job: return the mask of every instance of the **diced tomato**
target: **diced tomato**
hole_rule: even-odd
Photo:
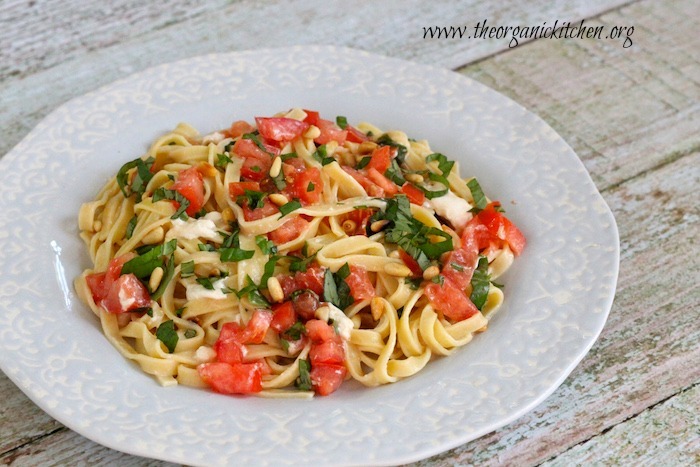
[[[232,200],[236,201],[238,196],[244,195],[246,190],[250,191],[259,192],[261,191],[260,185],[258,182],[250,181],[245,181],[243,182],[233,182],[229,183],[229,193]]]
[[[216,353],[217,357],[216,356],[217,361],[231,364],[243,362],[243,359],[246,351],[244,345],[235,338],[221,338],[221,336],[214,344],[213,348]],[[241,334],[243,328],[241,328]]]
[[[99,305],[108,295],[113,284],[120,277],[123,264],[137,256],[132,252],[112,259],[108,265],[108,269],[104,272],[91,274],[86,276],[86,282],[91,291],[94,302]]]
[[[326,364],[318,364],[311,367],[310,377],[314,391],[319,395],[323,396],[328,395],[336,391],[340,386],[344,380],[347,372],[345,366]]]
[[[470,250],[463,248],[454,250],[448,254],[441,273],[446,278],[450,279],[453,284],[460,290],[464,290],[470,283],[479,253],[474,249]]]
[[[239,139],[232,148],[233,152],[243,159],[243,165],[241,169],[241,175],[247,179],[255,181],[260,181],[267,176],[272,165],[272,155],[277,155],[280,151],[279,149],[269,145],[264,145],[266,152],[259,148],[252,140],[246,139]]]
[[[516,256],[522,253],[526,244],[526,239],[520,230],[507,218],[500,212],[495,209],[501,204],[497,202],[490,203],[470,221],[461,236],[470,235],[476,237],[480,249],[488,247],[492,241],[498,239],[507,242],[513,252]],[[488,229],[488,235],[481,229],[473,224],[480,224]]]
[[[340,223],[343,224],[347,220],[352,220],[355,224],[355,229],[350,231],[345,231],[349,236],[356,235],[362,235],[367,236],[367,226],[371,217],[375,213],[374,209],[364,209],[357,209],[345,214],[340,217]]]
[[[347,135],[347,141],[357,143],[361,143],[369,140],[369,137],[357,129],[349,125],[346,127]]]
[[[317,124],[319,120],[319,112],[305,109],[303,109],[307,116],[303,121],[311,125],[317,125]]]
[[[242,207],[243,213],[245,220],[250,221],[258,220],[275,214],[279,212],[279,208],[266,197],[263,202],[262,208],[250,209],[247,204]]]
[[[324,286],[324,278],[325,270],[317,264],[310,265],[306,271],[298,271],[292,276],[277,276],[281,284],[285,298],[286,299],[294,292],[298,290],[303,290],[307,289],[312,291],[319,296],[323,296]]]
[[[381,175],[390,167],[391,163],[392,148],[389,146],[378,146],[373,152],[369,163],[367,166],[368,169],[373,168],[377,170]]]
[[[400,258],[404,263],[412,272],[412,277],[418,277],[422,276],[423,272],[422,268],[416,260],[410,255],[401,248],[398,249]]]
[[[268,233],[268,238],[278,245],[280,245],[291,241],[298,237],[306,228],[309,222],[300,216],[296,216],[287,221],[276,229]]]
[[[279,117],[265,118],[256,116],[255,120],[259,131],[262,136],[267,139],[279,142],[287,141],[291,141],[299,137],[309,128],[310,124],[305,122],[290,118]]]
[[[302,318],[306,320],[314,318],[316,310],[319,308],[320,304],[319,296],[311,290],[307,290],[301,289],[300,293],[295,294],[292,298],[292,303],[294,311]]]
[[[326,144],[332,141],[336,141],[340,146],[344,143],[347,137],[347,131],[341,129],[332,121],[318,118],[316,125],[320,130],[322,134],[314,140],[317,144]]]
[[[214,391],[225,394],[246,394],[260,392],[262,389],[262,367],[257,363],[240,363],[232,364],[219,362],[200,364],[197,368],[199,374],[203,381],[213,388]]]
[[[418,205],[422,205],[425,201],[425,194],[419,189],[415,186],[409,182],[406,182],[401,188],[401,192],[406,195],[411,203]]]
[[[320,343],[334,339],[336,336],[334,329],[324,321],[317,319],[311,319],[305,323],[308,338],[315,343]]]
[[[202,174],[198,171],[196,167],[191,168],[180,171],[175,182],[170,189],[177,191],[188,200],[190,204],[186,210],[187,215],[193,216],[200,211],[204,202],[204,187]],[[179,203],[175,202],[174,203],[179,206]]]
[[[105,286],[105,282],[107,274],[105,271],[101,273],[95,273],[85,276],[86,282],[91,292],[94,302],[98,304],[105,298],[108,292],[108,288]]]
[[[298,172],[294,171],[293,175],[287,177],[288,184],[286,190],[290,198],[298,198],[303,205],[308,205],[316,203],[321,199],[323,186],[319,168],[312,167]]]
[[[151,299],[147,289],[139,280],[135,275],[130,273],[121,276],[112,283],[106,298],[102,301],[101,305],[109,312],[114,314],[129,312],[148,307],[151,303]]]
[[[350,287],[351,295],[356,301],[364,300],[373,298],[376,294],[374,287],[370,279],[369,274],[366,269],[360,266],[350,265],[350,275],[345,280],[349,287]]]
[[[291,301],[287,301],[279,304],[273,305],[272,309],[273,311],[273,316],[270,327],[280,334],[283,333],[293,326],[297,319],[294,307]]]
[[[235,138],[240,136],[244,134],[253,132],[255,129],[252,125],[245,121],[241,120],[232,123],[231,127],[221,132],[225,137],[231,138]]]
[[[392,196],[396,194],[399,190],[396,184],[395,184],[376,169],[371,166],[367,171],[368,176],[371,181],[378,186],[383,190],[386,195]]]
[[[526,241],[525,237],[522,233],[514,223],[504,216],[504,224],[505,238],[514,254],[516,256],[520,255],[524,249],[526,245]]]
[[[444,278],[443,284],[431,283],[425,287],[425,293],[433,307],[437,310],[442,312],[444,316],[454,321],[461,321],[474,315],[479,311],[467,296],[463,289],[458,288],[449,278]]]
[[[385,193],[383,189],[358,170],[351,167],[346,166],[342,166],[343,170],[353,177],[365,190],[369,196],[378,197],[384,197]]]
[[[321,342],[313,342],[309,355],[312,367],[319,364],[328,364],[343,365],[345,359],[343,346],[342,342],[339,338],[335,338],[335,332],[331,327],[331,332],[333,332],[334,337]]]
[[[262,343],[266,333],[271,324],[273,318],[273,314],[270,311],[256,310],[247,324],[245,329],[244,338],[244,344],[258,344]]]

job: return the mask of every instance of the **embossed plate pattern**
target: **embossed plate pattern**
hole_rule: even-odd
[[[614,296],[619,260],[619,242],[615,220],[574,151],[545,122],[497,92],[453,72],[347,49],[320,46],[251,51],[203,56],[151,68],[69,102],[54,111],[0,161],[0,314],[0,368],[40,407],[68,427],[101,444],[130,453],[189,464],[263,463],[274,465],[301,463],[393,464],[417,460],[467,442],[500,427],[528,411],[553,392],[589,350],[605,323]],[[317,109],[325,116],[346,115],[349,121],[369,121],[384,129],[403,129],[413,138],[429,140],[433,149],[460,161],[462,176],[477,175],[488,196],[502,201],[508,213],[529,239],[528,247],[504,279],[506,301],[486,332],[450,357],[435,360],[415,377],[384,387],[366,389],[349,383],[333,396],[306,401],[228,397],[185,387],[163,388],[118,354],[102,335],[97,319],[76,298],[71,281],[90,261],[76,230],[79,204],[93,198],[101,186],[124,162],[142,154],[153,139],[185,120],[204,132],[228,126],[232,120],[270,114],[294,106]]]

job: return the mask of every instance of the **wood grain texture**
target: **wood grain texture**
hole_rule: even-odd
[[[0,96],[0,128],[5,136],[0,143],[0,154],[4,154],[46,114],[66,100],[147,66],[203,53],[296,43],[327,43],[351,46],[415,61],[454,68],[484,56],[490,57],[459,70],[507,95],[542,117],[574,147],[614,212],[621,235],[621,265],[618,291],[609,320],[596,345],[561,387],[530,414],[493,433],[418,465],[534,465],[545,461],[555,465],[633,463],[641,458],[661,464],[685,464],[700,452],[698,382],[700,378],[700,332],[697,325],[700,302],[698,246],[700,216],[697,190],[700,174],[700,38],[696,33],[697,3],[692,0],[672,2],[638,1],[587,20],[590,24],[635,25],[634,47],[622,50],[619,43],[600,41],[539,40],[508,50],[506,41],[422,40],[422,26],[473,24],[478,17],[524,24],[564,17],[587,17],[623,3],[618,1],[569,6],[569,2],[499,2],[487,7],[485,2],[387,2],[380,15],[372,2],[359,2],[355,15],[337,21],[339,2],[271,2],[253,9],[252,2],[215,3],[200,7],[183,0],[161,8],[129,1],[110,2],[112,14],[102,17],[104,25],[86,18],[94,13],[77,1],[62,2],[59,10],[51,3],[4,2],[0,4]],[[100,446],[63,427],[35,406],[0,372],[0,464],[170,465],[122,454]],[[24,29],[39,25],[58,32],[60,47],[53,47],[47,34],[34,41]]]

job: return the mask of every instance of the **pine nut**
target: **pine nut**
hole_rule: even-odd
[[[277,156],[274,160],[270,169],[269,173],[272,178],[273,178],[277,177],[280,173],[282,165],[282,161],[281,157]]]
[[[328,306],[321,306],[315,310],[315,317],[325,322],[327,322],[329,318],[330,312],[330,310]]]
[[[321,132],[319,128],[313,125],[311,125],[305,132],[303,135],[304,138],[313,139],[318,138],[321,134]]]
[[[371,314],[374,320],[379,320],[384,313],[385,310],[383,301],[379,298],[376,297],[372,299],[370,306],[371,308]]]
[[[103,226],[102,222],[100,220],[96,220],[93,224],[93,231],[95,232],[100,232]]]
[[[361,143],[360,143],[358,148],[358,152],[363,155],[371,153],[376,149],[378,145],[376,143],[369,141],[365,141]]]
[[[400,264],[395,262],[391,262],[386,264],[383,269],[387,274],[398,277],[407,277],[411,275],[411,271],[408,267],[403,264]]]
[[[405,174],[404,177],[407,181],[417,184],[423,183],[424,182],[424,178],[422,175],[418,174],[408,173],[410,174]]]
[[[388,225],[390,221],[386,219],[382,219],[384,220],[378,220],[372,223],[370,227],[373,232],[378,232],[383,229],[386,225]]]
[[[423,272],[423,279],[426,280],[431,280],[435,277],[439,275],[440,271],[438,267],[434,265],[433,265],[429,267]]]
[[[222,220],[227,224],[236,219],[235,215],[232,209],[228,207],[227,207],[223,209],[222,214]]]
[[[287,197],[286,196],[279,193],[274,193],[269,195],[269,198],[271,202],[278,206],[282,206],[288,203],[289,201]]]
[[[164,232],[163,228],[159,226],[153,229],[142,238],[142,242],[147,245],[150,245],[162,242],[164,236]]]
[[[267,287],[273,301],[278,303],[284,301],[284,295],[283,290],[279,281],[276,277],[272,276],[267,281]]]
[[[160,284],[164,274],[162,267],[156,267],[151,274],[149,281],[149,287],[151,291],[155,291]]]
[[[357,226],[355,221],[348,219],[349,220],[345,220],[342,224],[342,227],[345,232],[349,234],[355,232]]]

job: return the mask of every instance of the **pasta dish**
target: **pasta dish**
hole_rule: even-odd
[[[124,164],[93,200],[81,206],[78,225],[94,265],[75,280],[77,293],[99,318],[105,335],[118,351],[164,385],[185,384],[228,394],[253,394],[269,397],[308,397],[333,393],[346,380],[354,379],[367,386],[385,385],[416,374],[435,356],[448,355],[487,328],[488,319],[504,302],[503,286],[496,282],[526,246],[523,234],[504,214],[500,202],[488,200],[475,178],[461,179],[458,164],[431,149],[427,141],[410,139],[403,131],[383,131],[367,122],[353,126],[344,118],[322,119],[317,112],[297,108],[271,117],[255,117],[255,125],[237,120],[229,128],[204,135],[185,123],[155,141],[145,155]]]

